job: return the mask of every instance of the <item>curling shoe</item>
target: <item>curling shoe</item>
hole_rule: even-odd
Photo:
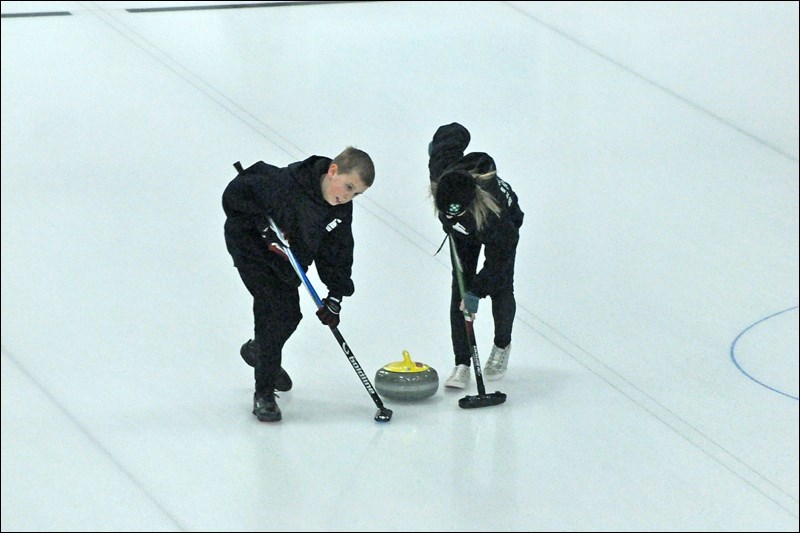
[[[240,354],[243,360],[251,367],[255,367],[255,362],[257,347],[254,340],[250,339],[242,345],[240,350]]]
[[[242,345],[240,350],[240,354],[243,359],[249,366],[254,367],[255,363],[256,354],[258,346],[252,338]],[[275,390],[282,392],[287,392],[291,390],[293,383],[287,372],[281,367],[275,379]]]
[[[487,363],[483,371],[483,375],[487,381],[496,381],[502,379],[506,373],[511,349],[511,344],[510,344],[504,348],[500,348],[494,345]]]
[[[271,422],[280,421],[282,417],[281,412],[275,400],[275,392],[261,393],[256,392],[254,395],[253,414],[257,417],[259,421],[266,422]]]
[[[275,390],[282,392],[287,392],[291,390],[293,383],[290,377],[286,371],[280,366],[278,373],[275,378]]]
[[[463,389],[466,387],[470,379],[470,369],[468,365],[460,364],[455,366],[449,378],[445,382],[445,387]]]

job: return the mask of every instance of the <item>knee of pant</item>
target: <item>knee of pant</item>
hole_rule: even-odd
[[[273,322],[272,326],[275,331],[282,332],[283,336],[287,337],[293,333],[297,328],[302,318],[302,314],[298,312],[297,314],[292,313],[284,317],[280,320]]]
[[[289,321],[290,329],[290,333],[293,333],[297,328],[299,324],[303,317],[302,313],[298,313],[298,314],[291,317],[290,317]]]

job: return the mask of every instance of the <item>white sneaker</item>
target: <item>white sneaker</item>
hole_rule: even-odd
[[[470,368],[466,365],[460,364],[455,366],[449,378],[445,382],[445,387],[464,389],[469,382],[470,376]]]
[[[487,381],[494,381],[502,379],[506,373],[511,347],[510,343],[506,348],[502,349],[496,346],[493,346],[489,359],[483,371],[483,375]]]

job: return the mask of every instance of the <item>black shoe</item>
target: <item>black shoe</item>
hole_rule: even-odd
[[[240,354],[243,359],[250,367],[254,367],[255,363],[256,354],[257,346],[252,338],[242,345],[240,350]]]
[[[254,367],[255,363],[256,354],[258,346],[252,338],[241,346],[240,353],[243,359],[249,366]],[[293,383],[287,372],[281,367],[275,378],[275,390],[282,392],[287,392],[291,390]]]
[[[291,390],[293,384],[291,379],[287,372],[280,366],[278,373],[275,378],[275,390],[282,392],[287,392]]]
[[[282,417],[281,412],[275,400],[275,394],[271,392],[269,393],[260,393],[256,392],[254,395],[254,401],[253,414],[257,417],[259,421],[266,422],[271,422],[280,421]]]

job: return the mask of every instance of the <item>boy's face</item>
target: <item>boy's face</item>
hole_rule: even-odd
[[[361,178],[358,174],[354,173],[343,174],[338,172],[338,165],[331,164],[328,171],[322,180],[322,193],[325,200],[331,205],[345,204],[353,200],[354,197],[364,192],[369,188],[364,184]]]

